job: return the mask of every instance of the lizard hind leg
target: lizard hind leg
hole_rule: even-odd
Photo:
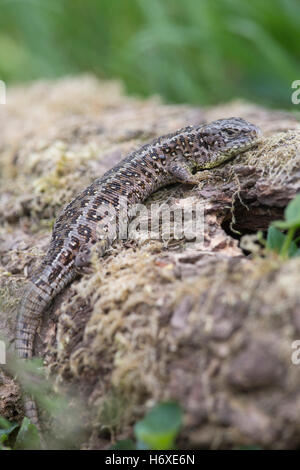
[[[77,274],[89,274],[92,272],[91,259],[91,247],[92,246],[89,245],[82,247],[78,252],[75,258],[74,265]]]
[[[82,274],[90,274],[93,272],[92,263],[92,259],[94,248],[98,257],[102,257],[105,253],[109,245],[108,240],[104,239],[96,243],[92,242],[88,244],[81,247],[77,254],[75,258],[74,265],[77,273],[81,275]]]

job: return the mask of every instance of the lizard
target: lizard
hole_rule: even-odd
[[[34,339],[44,311],[58,293],[89,265],[91,249],[96,243],[101,257],[113,243],[115,238],[110,221],[107,216],[109,207],[115,209],[117,217],[121,218],[122,198],[126,200],[129,208],[134,204],[142,202],[154,192],[163,187],[174,183],[197,184],[211,174],[210,170],[252,147],[260,140],[261,132],[257,126],[237,117],[226,119],[220,119],[207,124],[186,127],[170,134],[162,136],[132,152],[118,164],[83,190],[67,205],[61,211],[54,224],[49,248],[39,267],[31,277],[23,298],[17,320],[15,348],[18,358],[28,359],[33,356]],[[32,397],[25,393],[24,398],[25,415],[40,429],[37,406]],[[130,218],[130,211],[126,217]]]

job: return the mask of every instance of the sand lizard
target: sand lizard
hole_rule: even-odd
[[[208,170],[221,164],[225,161],[248,149],[258,142],[261,133],[258,127],[240,118],[229,118],[198,126],[189,126],[167,135],[160,137],[130,154],[117,165],[95,181],[75,197],[62,211],[55,222],[48,251],[41,265],[30,280],[26,293],[23,299],[17,323],[16,344],[17,355],[22,358],[31,358],[33,353],[33,345],[35,334],[45,308],[51,301],[68,283],[74,279],[78,270],[88,263],[90,249],[94,243],[100,244],[100,254],[104,254],[114,240],[112,228],[106,216],[106,208],[113,207],[119,214],[121,197],[126,199],[129,209],[133,204],[143,202],[146,198],[161,187],[177,182],[196,185],[203,176],[203,172],[195,173],[200,170]],[[38,425],[38,415],[36,406],[31,397],[26,396],[24,402],[25,412],[32,422]]]

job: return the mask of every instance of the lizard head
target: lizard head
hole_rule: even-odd
[[[195,164],[199,169],[210,168],[220,165],[223,162],[245,151],[256,144],[261,139],[261,132],[259,128],[244,119],[236,117],[217,120],[205,125],[199,126],[196,130],[196,138],[194,144],[194,150],[193,155],[195,159]]]

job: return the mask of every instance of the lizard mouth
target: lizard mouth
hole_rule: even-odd
[[[216,154],[217,158],[214,161],[203,163],[195,170],[197,171],[205,169],[210,169],[223,164],[232,158],[240,154],[245,152],[260,143],[262,139],[262,135],[261,131],[259,131],[256,138],[248,141],[243,145],[237,145],[232,147],[226,151],[221,152]]]
[[[261,140],[261,138],[258,138],[250,142],[243,147],[239,150],[238,151],[237,153],[240,153],[250,149],[251,148],[258,144]]]

